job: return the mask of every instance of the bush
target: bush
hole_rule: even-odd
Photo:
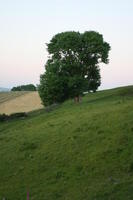
[[[2,114],[0,114],[0,122],[2,122],[14,119],[23,118],[27,117],[27,113],[23,112],[19,112],[21,113],[14,113],[10,115]]]
[[[0,122],[2,122],[8,120],[8,118],[9,116],[5,114],[0,114]]]
[[[9,116],[10,119],[22,118],[27,117],[27,113],[23,112],[19,112],[21,113],[14,113],[10,115]]]

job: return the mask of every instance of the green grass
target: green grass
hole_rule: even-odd
[[[19,92],[20,91],[16,92],[0,92],[0,103],[4,103],[5,102],[13,99],[22,95],[26,94],[28,92],[23,91]]]
[[[8,200],[22,200],[26,199],[26,194],[28,190],[30,194],[30,199],[35,200],[120,200],[133,200],[133,86],[101,91],[94,94],[89,94],[84,97],[82,103],[76,104],[71,100],[64,103],[52,111],[48,112],[42,110],[29,114],[29,118],[2,123],[0,125],[0,200],[4,197]]]

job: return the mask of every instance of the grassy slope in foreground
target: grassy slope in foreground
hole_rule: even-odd
[[[133,87],[126,87],[111,90],[103,91],[85,96],[81,104],[75,104],[71,101],[67,101],[58,108],[51,112],[47,113],[42,111],[31,114],[27,119],[19,120],[0,124],[0,198],[5,197],[9,200],[22,200],[26,199],[26,192],[29,191],[32,200],[53,200],[57,199],[66,200],[129,200],[133,200]]]

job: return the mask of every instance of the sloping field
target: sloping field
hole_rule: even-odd
[[[0,104],[7,101],[11,100],[15,98],[23,95],[29,92],[25,92],[23,91],[21,92],[0,92]]]
[[[39,109],[43,107],[41,103],[40,96],[39,98],[38,92],[6,92],[8,93],[4,92],[6,93],[0,93],[0,114],[5,113],[5,114],[9,114],[19,112],[28,112],[34,110]]]
[[[29,113],[28,118],[14,120],[6,122],[0,123],[0,199],[15,200],[22,200],[26,199],[27,191],[29,192],[30,200],[133,200],[133,87],[126,87],[111,90],[101,91],[94,94],[88,94],[83,98],[82,103],[76,104],[71,100],[65,102],[50,112],[45,111],[45,109],[35,112]]]

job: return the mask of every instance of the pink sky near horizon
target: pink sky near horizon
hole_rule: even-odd
[[[10,88],[17,85],[27,84],[29,83],[38,84],[40,74],[44,72],[44,65],[47,60],[47,52],[45,43],[49,42],[53,35],[60,32],[73,30],[83,32],[89,30],[95,30],[102,34],[105,40],[111,45],[111,49],[109,57],[110,61],[108,65],[101,64],[102,84],[100,88],[103,89],[128,85],[133,85],[133,58],[132,54],[133,52],[132,48],[133,42],[133,28],[132,24],[133,20],[133,3],[131,0],[123,1],[118,0],[117,2],[113,0],[109,3],[104,0],[99,1],[97,0],[92,1],[82,0],[68,0],[67,2],[64,0],[47,0],[45,1],[41,0],[35,1],[28,0],[18,1],[0,0],[0,25],[1,29],[0,36],[0,87],[6,87]]]

